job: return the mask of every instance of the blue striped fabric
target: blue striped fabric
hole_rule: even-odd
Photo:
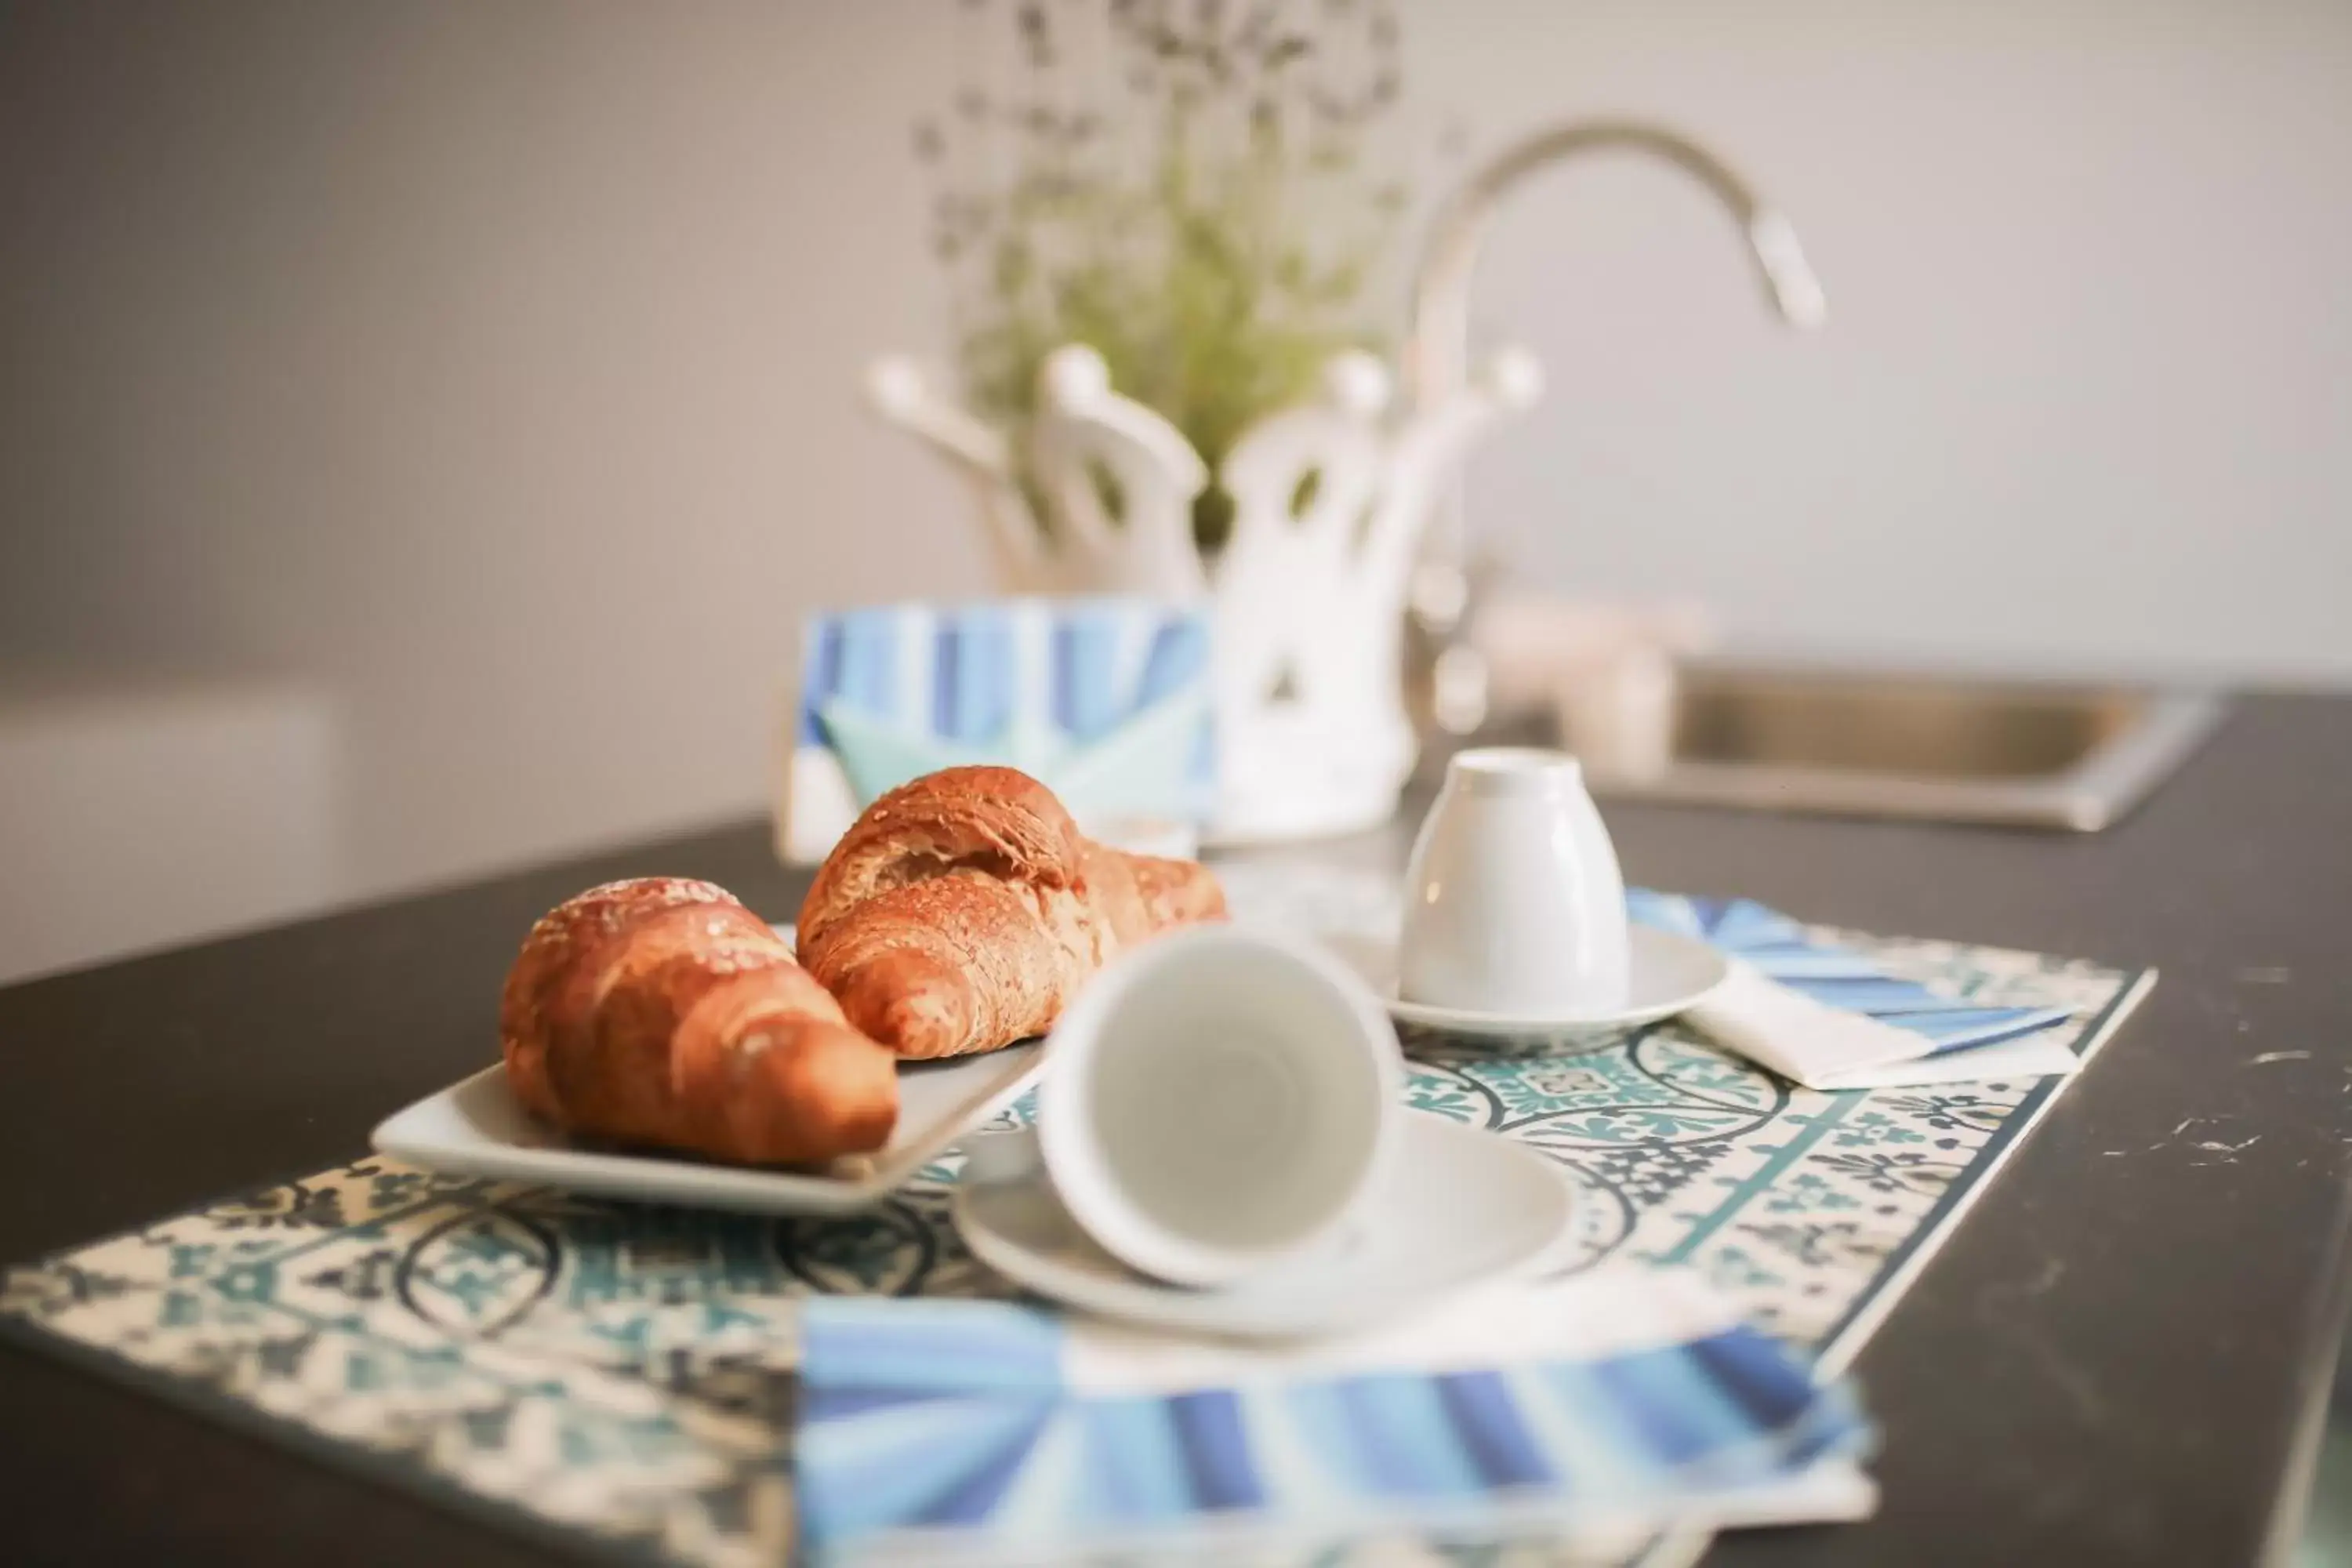
[[[803,1307],[803,1399],[793,1452],[803,1542],[826,1558],[877,1545],[920,1561],[958,1549],[1002,1559],[1162,1542],[1204,1527],[1334,1533],[1465,1519],[1498,1505],[1569,1528],[1584,1513],[1643,1509],[1664,1514],[1723,1492],[1789,1480],[1820,1460],[1859,1458],[1872,1437],[1848,1390],[1821,1386],[1777,1344],[1745,1326],[1695,1329],[1689,1337],[1587,1360],[1437,1371],[1386,1370],[1161,1393],[1095,1394],[1067,1385],[1051,1349],[1066,1331],[1045,1311],[1002,1303],[818,1297]]]
[[[1100,603],[1076,605],[1059,618],[1054,629],[1055,717],[1057,725],[1081,743],[1100,738],[1126,715],[1129,706],[1118,689],[1118,648],[1121,627],[1114,608]]]
[[[982,761],[1021,766],[1054,784],[1056,768],[1082,781],[1096,813],[1202,819],[1213,803],[1217,763],[1208,699],[1210,644],[1206,617],[1195,608],[1132,597],[878,605],[814,616],[803,629],[796,744],[838,755],[861,804],[896,783],[939,767]]]
[[[1749,900],[1691,897],[1636,889],[1628,890],[1629,911],[1635,921],[1699,939],[1747,962],[1770,978],[1825,1005],[1865,1016],[1923,1037],[1930,1045],[1919,1057],[1933,1058],[2017,1038],[2066,1021],[2072,1016],[2061,1007],[1990,1007],[1969,1000],[1941,997],[1916,983],[1889,976],[1852,952],[1811,941],[1802,926],[1791,918]]]
[[[948,619],[934,638],[935,672],[931,732],[967,742],[981,741],[1002,731],[1010,713],[1011,633],[1005,614],[992,606],[975,606]],[[812,714],[814,703],[836,693],[832,689],[813,681],[808,695]]]
[[[798,729],[798,743],[806,746],[822,745],[823,739],[815,701],[807,694],[814,692],[831,693],[841,689],[841,651],[844,626],[838,617],[826,617],[812,621],[804,629],[803,667],[802,679],[803,693]]]

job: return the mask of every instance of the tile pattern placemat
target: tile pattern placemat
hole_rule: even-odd
[[[509,1183],[431,1175],[373,1158],[196,1210],[11,1271],[0,1284],[0,1329],[318,1453],[499,1519],[628,1559],[742,1565],[782,1562],[792,1535],[787,1451],[797,1298],[811,1292],[1003,1293],[954,1238],[947,1204],[959,1157],[950,1154],[877,1211],[846,1221],[778,1220],[591,1201]],[[1689,1263],[1733,1295],[1757,1324],[1841,1367],[2068,1078],[1826,1094],[1795,1089],[1667,1024],[1595,1054],[1560,1058],[1424,1051],[1412,1077],[1414,1104],[1521,1140],[1559,1162],[1578,1187],[1577,1256]],[[1989,1005],[2057,1006],[2078,1055],[2095,1050],[2151,978],[2038,954],[1822,931],[1893,974]]]

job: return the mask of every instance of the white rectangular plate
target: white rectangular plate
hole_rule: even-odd
[[[932,1062],[903,1062],[898,1068],[900,1112],[890,1141],[874,1154],[845,1157],[819,1171],[794,1171],[746,1167],[577,1144],[531,1117],[510,1093],[502,1065],[488,1068],[398,1112],[373,1131],[372,1146],[381,1153],[424,1169],[521,1181],[635,1201],[766,1213],[831,1215],[854,1212],[878,1203],[963,1135],[1010,1104],[1034,1081],[1042,1065],[1044,1043],[1033,1040],[992,1053]]]

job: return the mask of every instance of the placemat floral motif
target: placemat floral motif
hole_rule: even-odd
[[[792,1536],[787,1430],[795,1353],[795,1300],[811,1292],[1003,1293],[958,1243],[947,1218],[953,1153],[879,1209],[848,1221],[776,1220],[584,1200],[511,1184],[433,1175],[371,1159],[216,1204],[12,1271],[0,1283],[0,1327],[120,1376],[491,1516],[624,1559],[724,1565],[781,1563]],[[1527,1142],[1559,1163],[1579,1187],[1577,1263],[1617,1256],[1693,1265],[1738,1299],[1759,1325],[1841,1367],[2066,1079],[1824,1094],[1796,1089],[1667,1024],[1589,1056],[1502,1058],[1434,1048],[1418,1055],[1411,1086],[1415,1105]],[[1900,976],[1990,1005],[2063,1006],[2077,1054],[2094,1051],[2153,978],[2042,955],[1821,931]]]

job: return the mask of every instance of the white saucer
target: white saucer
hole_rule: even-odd
[[[1625,1006],[1602,1012],[1532,1017],[1442,1007],[1402,1000],[1397,994],[1397,960],[1393,944],[1337,935],[1320,939],[1342,956],[1373,986],[1391,1017],[1401,1026],[1418,1030],[1500,1043],[1598,1047],[1627,1030],[1679,1014],[1700,1003],[1730,975],[1729,961],[1717,950],[1695,939],[1636,923],[1630,931],[1631,969],[1629,995]]]
[[[1527,1146],[1433,1115],[1407,1111],[1385,1189],[1370,1197],[1363,1227],[1328,1250],[1239,1287],[1192,1290],[1138,1275],[1098,1247],[1072,1220],[1037,1160],[1034,1134],[994,1133],[966,1140],[969,1163],[954,1203],[954,1221],[964,1242],[982,1262],[1017,1285],[1076,1308],[1150,1326],[1238,1338],[1282,1338],[1360,1327],[1502,1272],[1537,1264],[1563,1236],[1571,1212],[1571,1188],[1557,1166]]]

